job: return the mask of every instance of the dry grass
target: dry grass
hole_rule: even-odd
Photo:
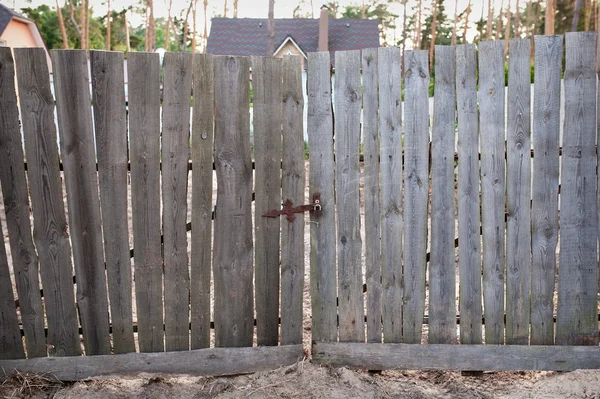
[[[51,374],[32,374],[22,373],[16,370],[8,375],[3,369],[4,377],[0,385],[0,389],[3,398],[24,398],[51,397],[59,390],[67,385]]]

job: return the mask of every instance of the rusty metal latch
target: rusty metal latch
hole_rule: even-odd
[[[294,207],[292,201],[288,199],[284,202],[282,210],[271,210],[262,215],[265,217],[269,217],[274,218],[278,217],[282,215],[286,215],[289,222],[293,222],[295,219],[295,213],[302,213],[308,211],[321,211],[322,209],[320,199],[320,194],[317,193],[313,195],[313,203]]]

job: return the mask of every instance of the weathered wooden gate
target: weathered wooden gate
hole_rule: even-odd
[[[560,118],[563,36],[510,40],[507,67],[503,40],[449,47],[435,46],[433,108],[428,101],[431,69],[428,51],[407,51],[402,61],[398,47],[335,53],[335,82],[331,93],[329,53],[308,55],[308,127],[310,154],[310,191],[320,193],[323,210],[311,215],[311,274],[313,361],[372,369],[545,370],[600,368],[600,350],[598,346],[597,149],[596,33],[570,33],[566,35],[566,67],[564,71],[564,118]],[[533,98],[530,54],[535,43]],[[560,240],[559,263],[555,253]]]
[[[298,205],[304,201],[303,99],[300,58],[271,59],[166,53],[161,67],[158,54],[129,53],[125,72],[123,53],[95,51],[87,51],[70,50],[52,51],[54,90],[53,96],[44,49],[16,49],[0,48],[0,173],[10,244],[10,268],[3,239],[0,251],[0,366],[7,372],[17,369],[27,372],[50,373],[61,379],[73,380],[101,374],[153,372],[219,375],[263,370],[294,363],[303,357],[302,334],[304,271],[304,217],[299,214],[293,223],[285,222],[280,242],[280,220],[261,216],[270,209],[280,209],[282,194]],[[255,162],[251,157],[250,124],[252,100]],[[67,210],[63,204],[62,170],[65,181]],[[58,114],[58,134],[54,121],[55,97]],[[15,303],[11,271],[18,299]],[[250,97],[250,65],[253,93]]]

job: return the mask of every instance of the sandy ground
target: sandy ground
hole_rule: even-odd
[[[295,365],[281,368],[270,372],[263,372],[247,375],[217,378],[158,375],[115,376],[111,378],[98,378],[72,384],[51,383],[51,375],[41,379],[29,376],[14,376],[4,380],[0,386],[0,397],[12,397],[103,398],[116,397],[165,398],[260,397],[343,398],[355,397],[374,398],[536,398],[600,398],[600,370],[565,373],[547,372],[506,372],[486,373],[481,377],[462,376],[459,372],[395,371],[386,371],[376,374],[343,368],[335,369],[310,363],[311,321],[309,286],[309,223],[306,219],[305,234],[306,255],[305,260],[304,317],[303,334],[305,351],[308,357]],[[10,249],[8,243],[3,207],[0,203],[0,218],[3,229],[3,235],[10,262]],[[424,325],[423,342],[427,341],[427,326]],[[187,200],[191,204],[191,189]],[[364,203],[360,212],[364,218]],[[213,203],[216,199],[216,180]],[[188,211],[188,222],[192,216]],[[364,243],[364,221],[362,231]],[[134,299],[134,319],[136,319]],[[129,225],[131,229],[131,211]]]

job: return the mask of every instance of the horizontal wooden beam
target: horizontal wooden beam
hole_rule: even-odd
[[[497,345],[426,345],[358,343],[325,343],[319,342],[313,345],[313,362],[369,370],[451,370],[474,371],[487,370],[491,371],[512,370],[541,370],[568,371],[578,369],[600,369],[600,346],[541,346]]]
[[[286,346],[234,348],[212,348],[175,352],[145,353],[135,353],[111,355],[61,357],[53,357],[13,360],[0,360],[0,367],[6,375],[16,370],[23,373],[51,375],[62,381],[76,381],[92,377],[119,374],[120,376],[141,373],[154,373],[201,376],[215,376],[241,374],[269,370],[296,363],[304,355],[302,345],[288,345]]]

